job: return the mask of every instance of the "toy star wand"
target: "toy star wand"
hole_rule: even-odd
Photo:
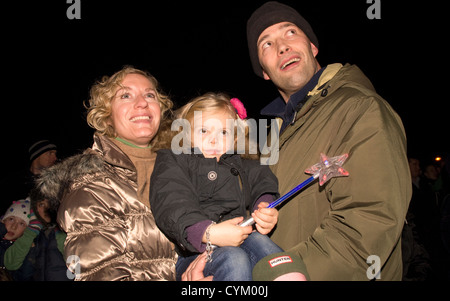
[[[328,158],[325,154],[321,153],[320,156],[322,160],[318,163],[305,170],[305,173],[313,175],[287,193],[276,200],[269,204],[267,208],[274,208],[278,206],[286,200],[307,186],[315,180],[319,178],[319,185],[322,186],[333,177],[349,176],[349,172],[345,170],[342,166],[348,157],[348,154],[346,154],[330,158]],[[253,217],[249,217],[239,225],[244,227],[255,223]]]

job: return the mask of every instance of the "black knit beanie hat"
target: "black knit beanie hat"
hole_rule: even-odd
[[[264,4],[260,7],[252,14],[247,23],[247,38],[251,62],[254,71],[258,76],[263,77],[262,69],[259,62],[257,46],[257,42],[262,32],[267,28],[275,24],[283,22],[291,22],[299,27],[316,47],[319,48],[318,40],[309,23],[293,8],[284,4],[275,1],[271,1]]]
[[[38,157],[42,154],[48,151],[53,150],[57,150],[57,146],[49,141],[47,140],[40,140],[32,145],[29,149],[29,156],[30,162],[32,162]]]

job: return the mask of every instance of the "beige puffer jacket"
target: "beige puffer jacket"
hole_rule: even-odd
[[[55,208],[59,206],[57,220],[63,230],[67,232],[67,238],[65,242],[65,257],[79,262],[79,271],[75,270],[78,280],[175,280],[175,265],[177,258],[173,245],[156,226],[151,210],[137,199],[137,174],[133,163],[115,144],[106,137],[95,135],[93,147],[82,154],[71,157],[44,172],[37,185]]]

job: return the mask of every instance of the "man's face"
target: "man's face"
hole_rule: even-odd
[[[412,158],[408,160],[410,161],[409,162],[410,170],[412,178],[416,178],[420,176],[421,174],[420,161],[416,159]]]
[[[278,88],[286,103],[290,96],[305,86],[320,67],[315,58],[318,53],[318,49],[298,27],[292,23],[288,22],[281,22],[265,29],[261,34],[257,43],[258,55],[260,63],[263,69],[263,75],[266,80],[271,80]]]
[[[41,168],[47,168],[52,166],[53,165],[54,165],[58,158],[57,157],[57,151],[55,150],[50,150],[42,154],[37,158],[34,160],[38,161],[38,164],[37,165]]]

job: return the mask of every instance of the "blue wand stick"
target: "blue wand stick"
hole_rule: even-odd
[[[320,186],[324,185],[327,181],[334,177],[344,176],[348,176],[349,174],[346,170],[342,168],[343,164],[348,157],[348,153],[343,155],[330,158],[323,154],[321,154],[321,162],[320,162],[305,170],[305,173],[311,174],[313,175],[304,181],[287,193],[271,203],[266,208],[274,208],[278,206],[285,201],[298,192],[303,189],[315,180],[319,178],[319,182]],[[249,217],[239,225],[243,227],[255,224],[253,217]]]

